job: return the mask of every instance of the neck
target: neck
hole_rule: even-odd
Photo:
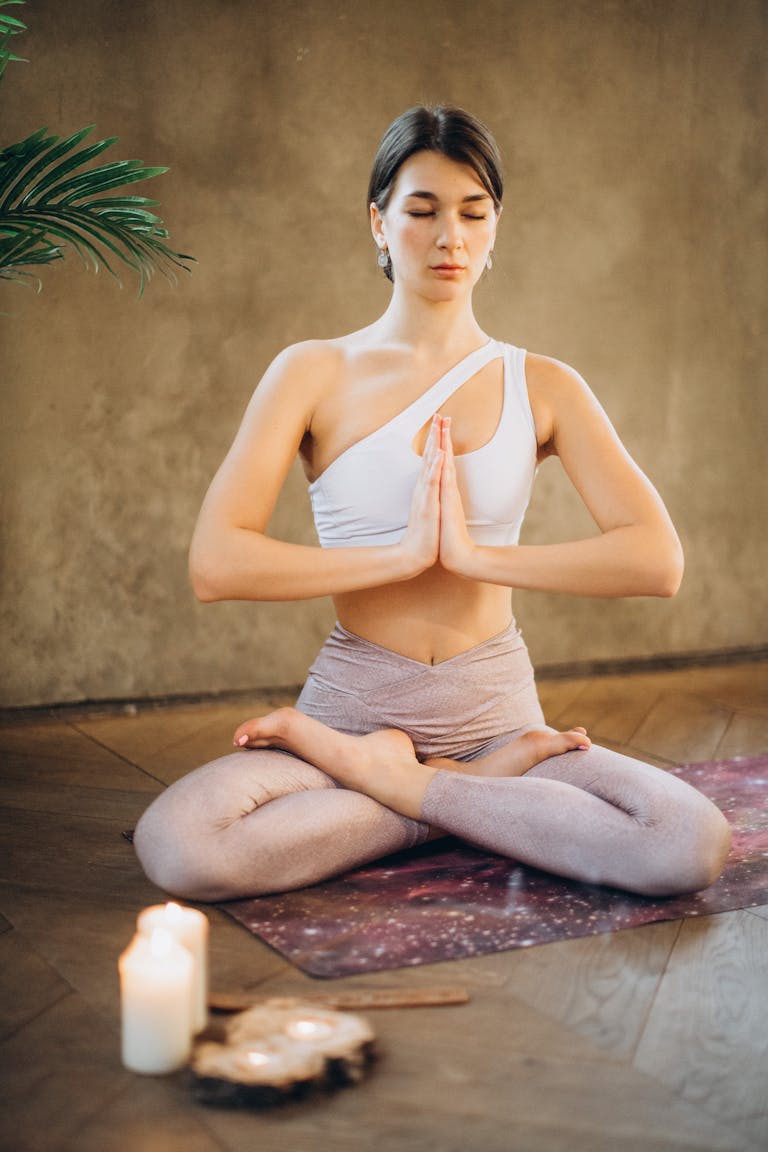
[[[471,350],[471,346],[481,344],[487,337],[474,316],[471,296],[443,301],[435,301],[399,290],[395,283],[390,304],[375,326],[381,339],[410,346],[416,354],[430,355],[434,352],[450,353]]]

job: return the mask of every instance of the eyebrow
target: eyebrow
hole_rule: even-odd
[[[419,190],[405,193],[406,198],[410,197],[426,199],[432,202],[439,202],[439,197],[433,192]],[[492,199],[488,193],[474,194],[468,195],[462,198],[462,203],[475,202],[483,200]]]

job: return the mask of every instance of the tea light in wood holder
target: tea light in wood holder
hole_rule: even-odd
[[[311,1087],[326,1087],[358,1081],[373,1058],[374,1034],[368,1022],[360,1017],[285,998],[277,998],[232,1017],[226,1025],[220,1042],[202,1041],[195,1046],[191,1064],[195,1094],[201,1102],[222,1105],[268,1106],[305,1093]]]
[[[246,1105],[264,1107],[301,1095],[325,1076],[325,1061],[320,1053],[295,1044],[285,1037],[277,1035],[252,1043],[232,1044],[201,1041],[195,1046],[191,1064],[195,1095],[203,1103],[224,1106]]]

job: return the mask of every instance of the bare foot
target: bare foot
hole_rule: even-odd
[[[418,819],[424,792],[436,769],[420,763],[416,758],[412,742],[405,733],[390,728],[361,736],[352,736],[341,733],[292,708],[282,708],[265,716],[249,720],[240,725],[234,735],[234,746],[253,748],[275,747],[292,752],[325,772],[345,787],[364,793],[402,814]]]
[[[424,762],[434,768],[474,775],[493,777],[513,777],[523,775],[537,764],[550,757],[574,750],[587,750],[592,745],[584,728],[577,727],[564,732],[554,732],[547,730],[530,730],[503,747],[473,761],[465,762],[440,758],[430,758]]]

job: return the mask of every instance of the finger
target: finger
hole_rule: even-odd
[[[438,432],[437,433],[435,418],[433,418],[421,456],[421,463],[422,475],[428,472],[432,464]]]
[[[439,423],[435,417],[431,426],[424,453],[425,463],[428,470],[433,463],[437,451],[439,447],[440,442]]]
[[[435,414],[428,439],[429,457],[427,465],[427,470],[433,472],[436,467],[441,467],[444,454],[442,447],[441,419],[439,415]]]
[[[446,418],[444,424],[441,437],[441,447],[444,453],[447,467],[452,474],[455,469],[455,455],[452,442],[450,418]]]
[[[440,488],[445,455],[441,449],[436,449],[426,474],[425,478],[428,491],[428,498],[431,504],[432,500],[439,501],[439,492]]]
[[[455,460],[451,447],[450,442],[448,442],[448,447],[443,452],[443,467],[441,477],[441,483],[444,491],[453,490],[457,490],[457,482]]]

